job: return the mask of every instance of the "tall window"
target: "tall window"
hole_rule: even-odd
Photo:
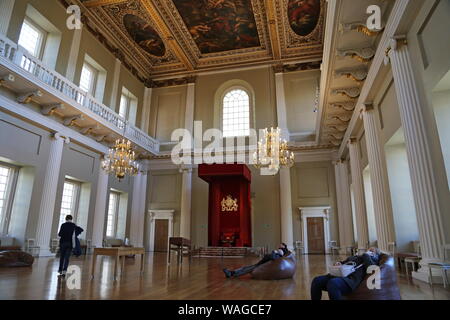
[[[225,96],[223,100],[223,137],[248,136],[250,133],[250,102],[249,95],[243,90],[239,89],[235,89],[228,92]]]
[[[43,50],[46,37],[46,32],[36,24],[29,19],[27,17],[24,21],[22,26],[18,44],[27,50],[30,54],[39,59],[42,57]]]
[[[116,235],[117,223],[118,214],[119,208],[119,204],[120,196],[118,193],[114,192],[110,192],[109,201],[108,211],[106,236],[109,237],[113,237]]]
[[[125,88],[123,88],[120,102],[119,115],[128,120],[132,124],[134,125],[135,123],[137,107],[138,102],[136,97],[128,90]]]
[[[95,89],[97,77],[98,72],[94,67],[87,63],[86,62],[83,66],[80,81],[80,85],[79,87],[84,91],[89,93],[93,95],[95,93]]]
[[[73,219],[76,220],[76,214],[78,209],[78,205],[79,193],[80,187],[78,183],[72,181],[66,180],[64,184],[63,191],[60,214],[58,229],[59,231],[60,226],[64,223],[67,215],[72,215]]]
[[[11,211],[11,206],[14,194],[14,186],[16,178],[16,172],[15,168],[0,164],[0,234],[7,234],[8,230],[9,223]]]

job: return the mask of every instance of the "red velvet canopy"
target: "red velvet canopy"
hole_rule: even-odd
[[[251,230],[251,202],[250,197],[251,177],[251,173],[246,165],[236,164],[219,164],[209,165],[201,164],[198,170],[199,177],[209,183],[209,216],[208,220],[209,230],[209,246],[218,247],[224,246],[243,247],[252,247]]]

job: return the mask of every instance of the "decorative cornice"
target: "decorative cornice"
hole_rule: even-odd
[[[191,76],[189,77],[179,78],[160,80],[147,80],[146,83],[146,87],[151,88],[157,88],[168,87],[185,85],[195,83],[197,78],[196,76]]]
[[[347,96],[348,98],[355,99],[359,97],[361,92],[361,88],[357,87],[352,87],[350,88],[344,88],[336,89],[332,90],[332,94],[335,95]]]
[[[343,32],[356,30],[355,31],[365,34],[367,36],[372,37],[376,36],[381,33],[384,29],[384,25],[382,25],[382,28],[378,30],[372,30],[367,27],[367,23],[365,22],[355,22],[351,23],[342,23],[340,26],[340,31]]]
[[[343,69],[335,72],[336,77],[344,77],[344,76],[355,81],[359,83],[363,82],[367,77],[368,72],[367,68],[363,67],[364,68],[347,69]]]
[[[364,48],[352,49],[338,50],[337,52],[338,56],[345,57],[351,57],[361,62],[366,63],[370,62],[374,57],[376,53],[376,50],[372,47],[368,47]]]
[[[355,109],[355,103],[353,102],[337,102],[333,103],[330,103],[330,107],[336,109],[338,109],[349,112],[353,112]]]

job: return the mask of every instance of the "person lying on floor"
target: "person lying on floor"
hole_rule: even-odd
[[[335,277],[329,274],[328,275],[316,277],[312,282],[311,287],[311,300],[321,300],[322,296],[322,291],[327,291],[330,300],[341,300],[343,295],[347,295],[357,289],[365,277],[368,267],[372,265],[379,265],[380,249],[372,247],[368,249],[368,251],[361,255],[357,255],[348,258],[344,261],[335,263],[336,266],[345,264],[349,262],[355,262],[357,270],[346,277]]]
[[[239,277],[250,273],[257,267],[261,265],[270,261],[272,261],[282,257],[287,256],[291,253],[287,247],[286,243],[282,243],[277,250],[272,251],[271,253],[266,255],[256,264],[242,267],[233,271],[225,268],[223,271],[224,272],[226,277],[228,278],[235,277]]]

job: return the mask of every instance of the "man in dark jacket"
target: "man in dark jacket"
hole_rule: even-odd
[[[380,252],[378,248],[370,248],[367,252],[360,256],[354,256],[347,258],[344,262],[339,262],[335,265],[341,265],[350,262],[355,262],[357,270],[346,277],[335,277],[329,274],[328,275],[316,277],[311,284],[311,300],[321,300],[322,296],[322,291],[328,291],[328,293],[330,300],[341,300],[343,295],[349,294],[357,289],[366,276],[367,268],[372,265],[378,265]]]
[[[62,224],[58,235],[60,238],[60,253],[59,276],[65,276],[69,263],[70,256],[72,251],[76,244],[76,237],[84,231],[83,229],[72,222],[73,218],[71,215],[66,215],[66,222]]]
[[[232,271],[231,271],[227,269],[223,269],[224,274],[228,278],[235,277],[239,277],[250,273],[257,267],[265,263],[270,261],[275,260],[284,256],[289,256],[290,252],[285,243],[282,243],[277,250],[272,251],[271,253],[264,256],[257,264],[249,266],[242,267],[236,270]]]

